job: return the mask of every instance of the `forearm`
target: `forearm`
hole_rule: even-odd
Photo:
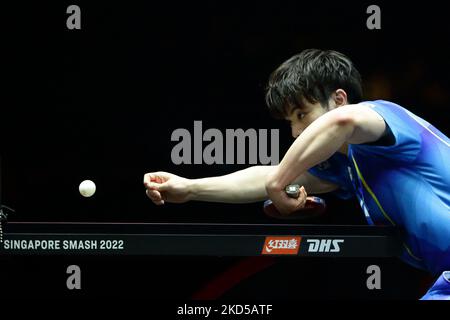
[[[338,151],[351,135],[354,127],[351,120],[341,115],[336,116],[336,113],[330,112],[313,122],[298,138],[297,138],[275,170],[269,175],[266,183],[266,187],[275,191],[279,191],[289,184],[298,176],[302,174],[310,168],[330,158],[334,153]]]
[[[197,179],[191,180],[191,200],[214,202],[233,203],[247,203],[261,201],[267,198],[267,193],[265,187],[265,182],[268,174],[274,170],[275,166],[254,166],[249,168],[226,175],[222,176]]]

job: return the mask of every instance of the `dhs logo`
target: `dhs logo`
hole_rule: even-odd
[[[340,252],[341,250],[340,244],[344,243],[344,239],[309,239],[307,240],[308,246],[308,252],[315,253],[327,253]]]

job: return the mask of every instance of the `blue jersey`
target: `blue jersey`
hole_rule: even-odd
[[[432,286],[427,292],[420,300],[450,300],[450,271],[447,271],[442,273]]]
[[[340,188],[338,195],[344,198],[352,194],[357,196],[369,223],[398,226],[404,236],[404,251],[402,258],[411,265],[438,274],[445,270],[450,270],[450,140],[441,132],[424,120],[398,105],[385,101],[378,100],[360,103],[370,107],[384,119],[395,140],[392,144],[385,146],[373,144],[350,144],[347,156],[337,153],[324,163],[310,169],[309,172],[321,178],[338,184]]]

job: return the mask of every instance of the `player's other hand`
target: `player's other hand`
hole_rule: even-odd
[[[300,192],[297,198],[293,198],[288,196],[285,191],[285,186],[281,186],[278,182],[274,173],[267,176],[265,184],[267,194],[269,198],[273,204],[280,214],[286,216],[298,211],[304,208],[308,197],[306,190],[303,186],[300,188]]]
[[[273,203],[273,204],[281,215],[287,216],[305,208],[305,205],[308,198],[305,188],[303,186],[300,188],[300,192],[298,198],[292,198],[286,195],[285,191],[268,191],[269,196]]]
[[[190,191],[190,180],[167,172],[154,172],[145,174],[143,182],[146,189],[147,196],[157,205],[162,205],[166,202],[177,203],[183,203],[189,201]]]

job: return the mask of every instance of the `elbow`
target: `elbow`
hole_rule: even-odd
[[[337,112],[333,115],[332,122],[334,126],[338,128],[341,132],[345,133],[345,137],[350,137],[353,133],[354,129],[356,125],[356,122],[354,113],[350,112],[347,110],[339,110],[339,112]]]
[[[284,187],[278,177],[278,165],[274,170],[267,175],[265,181],[265,188],[268,194],[275,192],[280,191],[284,189]]]
[[[346,126],[353,125],[355,122],[355,118],[354,113],[346,109],[343,109],[342,107],[342,109],[335,113],[333,117],[333,119],[334,123],[340,126]]]

